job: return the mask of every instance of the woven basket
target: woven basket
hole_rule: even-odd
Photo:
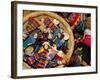
[[[63,58],[64,64],[65,64],[69,62],[70,60],[70,58],[73,52],[74,46],[74,39],[72,31],[69,25],[65,19],[64,19],[60,16],[55,13],[51,12],[47,12],[43,11],[44,12],[41,11],[37,11],[39,12],[32,12],[29,14],[25,16],[24,15],[23,21],[25,22],[30,18],[28,17],[33,17],[44,16],[45,15],[50,17],[54,19],[56,19],[61,23],[62,23],[63,26],[60,27],[65,31],[63,32],[67,32],[69,35],[68,46],[68,50],[66,54],[65,56],[64,54],[64,60]],[[39,20],[38,22],[42,25],[42,24]]]

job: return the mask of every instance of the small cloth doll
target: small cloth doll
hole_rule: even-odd
[[[48,50],[48,55],[47,53],[48,59],[49,61],[53,59],[54,59],[55,55],[58,53],[56,44],[53,44],[53,46],[49,46],[50,48]]]
[[[48,56],[48,60],[52,60],[58,52],[57,51],[53,49],[49,49]]]
[[[84,34],[84,36],[79,38],[76,40],[75,41],[76,46],[77,44],[82,43],[87,47],[90,47],[91,45],[91,30],[89,29],[85,29]]]
[[[64,54],[62,51],[58,51],[58,52],[55,56],[53,61],[55,61],[59,64],[62,64],[62,62]]]
[[[28,34],[24,32],[23,33],[23,40],[25,40],[28,36]]]
[[[63,33],[64,37],[64,40],[68,40],[69,38],[69,34],[67,33]]]
[[[53,41],[57,36],[61,29],[58,27],[57,27],[53,35],[52,40]]]
[[[25,49],[25,54],[29,56],[32,56],[32,52],[34,51],[34,48],[30,46]]]
[[[46,16],[40,20],[45,24],[47,28],[49,28],[53,31],[55,31],[56,26],[54,24],[50,18],[51,17]]]
[[[47,41],[48,41],[47,34],[46,33],[42,33],[41,38],[41,42],[43,43]]]
[[[80,14],[78,13],[74,13],[70,14],[68,21],[69,19],[69,23],[72,29],[75,29],[76,25],[79,23],[80,19]]]
[[[84,33],[84,37],[83,38],[82,43],[88,47],[92,46],[91,45],[91,33],[90,29],[86,29]]]
[[[38,35],[37,34],[36,32],[33,37],[33,35],[31,35],[24,41],[23,45],[24,49],[28,47],[30,45],[35,43]]]
[[[30,65],[34,64],[35,62],[35,58],[31,56],[32,57],[28,57],[27,59],[27,63]]]
[[[84,34],[84,28],[85,30],[83,21],[80,21],[78,25],[77,25],[75,29],[77,32],[78,33],[82,35]]]
[[[37,61],[37,63],[36,61],[34,65],[31,65],[36,68],[45,68],[46,64],[46,62],[44,61]]]
[[[33,66],[37,68],[45,68],[45,67],[47,64],[48,63],[47,56],[48,51],[43,51],[43,52],[38,54],[38,58],[37,61]]]
[[[47,65],[46,64],[46,68],[53,68],[57,66],[58,66],[57,62],[53,61],[49,61]]]
[[[38,51],[38,53],[42,53],[44,50],[44,48],[42,46]]]
[[[54,40],[53,40],[56,44],[57,46],[61,40],[62,34],[59,32]]]
[[[53,36],[54,35],[50,32],[49,34],[48,32],[48,39],[51,40]]]
[[[40,48],[42,43],[41,42],[41,38],[38,37],[36,40],[36,41],[33,46],[34,46],[34,51],[37,52]]]
[[[62,51],[58,51],[58,52],[55,57],[56,60],[61,61],[63,58],[63,52]]]
[[[54,19],[53,22],[56,27],[60,22],[56,19]]]

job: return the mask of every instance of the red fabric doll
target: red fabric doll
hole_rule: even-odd
[[[88,29],[86,29],[84,35],[83,40],[82,38],[82,43],[88,47],[92,46],[91,45],[91,31]]]

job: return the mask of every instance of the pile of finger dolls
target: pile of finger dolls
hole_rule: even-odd
[[[66,68],[67,67],[83,66],[90,66],[91,64],[91,14],[87,13],[72,13],[61,12],[57,13],[57,14],[63,17],[69,24],[73,32],[74,38],[74,50],[70,59],[69,64],[66,65],[65,63]]]
[[[68,33],[64,32],[62,28],[61,30],[60,24],[61,24],[58,20],[54,19],[52,19],[48,16],[43,16],[40,20],[42,24],[42,25],[35,19],[33,18],[35,17],[31,17],[24,23],[23,40],[23,61],[27,64],[32,68],[53,68],[63,64],[63,62],[62,62],[64,54],[68,53],[67,52],[69,36]]]
[[[74,41],[75,39],[74,43],[75,41],[74,50],[72,56],[70,60],[69,65],[66,65],[71,67],[76,66],[90,66],[91,64],[91,14],[87,13],[68,13],[67,16],[67,20],[69,23],[72,29],[74,36]]]
[[[32,68],[53,68],[63,64],[62,59],[63,61],[63,56],[67,53],[68,47],[69,34],[63,31],[63,29],[61,29],[61,26],[59,21],[55,19],[50,19],[52,18],[48,16],[44,16],[38,19],[40,19],[40,22],[35,19],[32,17],[29,18],[24,24],[23,41],[23,61]],[[68,64],[65,64],[65,62],[63,67],[67,67],[82,66],[90,66],[91,64],[91,14],[87,13],[74,13],[60,12],[55,13],[57,14],[67,21],[68,22],[73,32],[74,38],[74,49],[72,55]],[[42,25],[40,23],[41,21]]]

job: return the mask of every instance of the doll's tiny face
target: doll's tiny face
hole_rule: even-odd
[[[54,19],[53,22],[56,27],[60,22],[58,20]]]
[[[86,17],[85,22],[86,29],[87,28],[91,29],[91,17]]]
[[[44,47],[46,50],[50,47],[46,44],[45,43]]]
[[[49,33],[48,38],[48,39],[52,39],[53,35]]]
[[[42,17],[41,22],[44,22],[44,18],[43,19]]]
[[[60,32],[58,34],[59,39],[60,37],[61,39],[61,35],[62,36]]]
[[[36,32],[34,35],[34,38],[37,38],[38,34]]]

